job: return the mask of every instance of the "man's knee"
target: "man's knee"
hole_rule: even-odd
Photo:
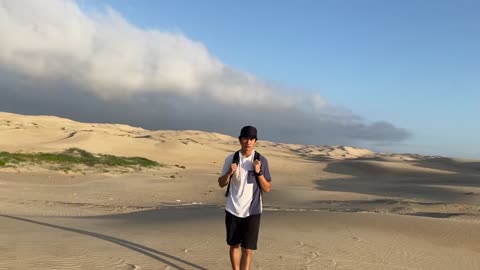
[[[240,244],[236,244],[234,245],[230,245],[230,249],[236,249],[240,248]]]
[[[252,254],[253,250],[251,249],[242,248],[242,253],[248,256],[250,256]]]

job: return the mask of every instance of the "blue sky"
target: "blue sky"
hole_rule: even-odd
[[[480,95],[480,1],[311,1],[203,1],[185,0],[167,1],[126,0],[104,1],[80,0],[75,2],[86,15],[94,18],[96,13],[104,14],[108,6],[130,25],[141,30],[177,34],[204,47],[210,55],[229,68],[253,75],[258,80],[274,86],[292,96],[301,93],[308,99],[308,95],[316,95],[329,104],[323,115],[340,110],[351,114],[349,119],[359,118],[363,128],[374,130],[374,122],[381,121],[392,125],[387,132],[397,139],[337,141],[318,138],[318,144],[340,143],[386,151],[480,158],[478,137],[480,130],[475,117],[480,114],[479,103]],[[329,123],[314,132],[328,134]],[[380,130],[362,136],[378,138]],[[221,128],[210,126],[207,130],[223,132]],[[316,143],[311,137],[305,143]],[[332,127],[342,131],[343,125]],[[356,130],[358,123],[354,123],[351,130]],[[277,140],[289,141],[287,136]],[[165,125],[161,127],[187,128]],[[266,138],[275,140],[275,135]],[[306,115],[312,119],[316,115]]]
[[[408,151],[478,157],[480,128],[475,119],[480,111],[480,1],[470,1],[276,1],[116,1],[103,2],[119,12],[139,27],[181,32],[192,39],[203,43],[211,53],[229,65],[252,73],[263,79],[286,85],[292,90],[299,89],[316,92],[333,104],[344,106],[363,118],[374,121],[385,120],[411,131],[413,137],[397,149]],[[85,1],[86,6],[90,6],[91,1]]]

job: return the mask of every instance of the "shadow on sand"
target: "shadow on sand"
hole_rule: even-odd
[[[442,159],[435,162],[431,160],[412,162],[408,162],[412,169],[398,167],[384,167],[381,160],[363,159],[353,160],[335,161],[329,162],[324,170],[327,172],[345,175],[346,177],[331,179],[320,179],[314,181],[316,190],[355,193],[385,197],[385,199],[340,201],[315,201],[316,204],[333,204],[354,211],[361,211],[383,207],[394,209],[409,208],[410,204],[419,205],[462,204],[476,206],[480,201],[480,193],[474,191],[480,188],[480,176],[475,174],[478,163],[468,163],[458,167],[454,160]],[[461,215],[462,213],[450,213],[422,212],[408,213],[412,215],[439,218],[447,218],[453,216]],[[437,169],[441,171],[419,171],[414,167],[421,167],[429,169]]]
[[[8,218],[20,221],[27,222],[35,224],[49,227],[62,230],[90,236],[116,244],[137,252],[161,262],[167,264],[167,265],[179,270],[194,269],[206,270],[207,268],[200,266],[182,259],[154,249],[132,242],[122,239],[106,235],[88,231],[66,227],[33,220],[24,218],[6,215],[0,215],[0,217]],[[183,264],[188,266],[188,268],[184,268],[178,264]]]
[[[359,161],[350,161],[332,162],[327,165],[325,171],[338,174],[342,174],[352,176],[344,178],[315,180],[317,190],[349,192],[400,198],[409,200],[428,201],[452,203],[461,203],[466,197],[472,195],[455,188],[480,188],[480,177],[476,175],[458,173],[458,172],[450,174],[417,172],[413,170],[409,170],[390,168],[384,168],[375,164],[358,160]]]

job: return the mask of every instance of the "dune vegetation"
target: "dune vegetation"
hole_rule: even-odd
[[[7,167],[16,167],[24,165],[39,165],[41,166],[50,165],[49,169],[70,170],[78,166],[96,167],[99,168],[116,167],[129,168],[137,170],[144,168],[151,168],[162,167],[164,165],[152,160],[141,157],[126,157],[103,154],[93,154],[82,149],[76,148],[69,148],[62,152],[56,153],[46,153],[42,152],[38,153],[18,153],[0,152],[0,166]]]

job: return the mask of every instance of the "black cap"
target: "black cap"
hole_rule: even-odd
[[[257,140],[257,129],[255,127],[251,126],[244,126],[241,130],[240,134],[239,139],[242,138],[255,138],[253,139]]]

